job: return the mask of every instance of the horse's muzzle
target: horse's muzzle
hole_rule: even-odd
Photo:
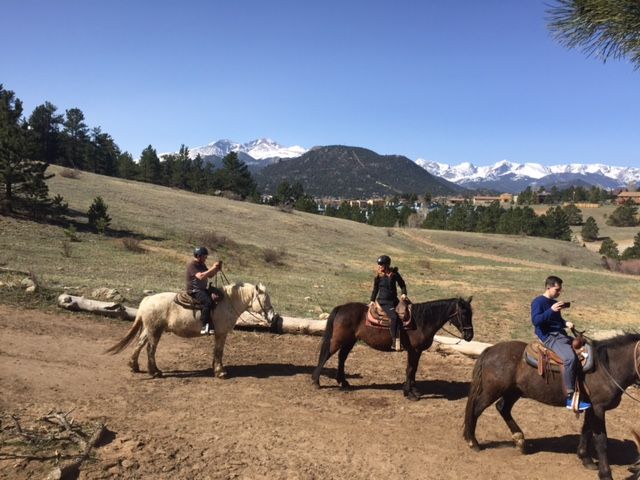
[[[474,332],[472,328],[470,329],[465,328],[464,331],[463,337],[465,341],[470,342],[473,338],[474,336]]]

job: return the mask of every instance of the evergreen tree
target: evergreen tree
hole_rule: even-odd
[[[625,249],[621,256],[622,261],[623,260],[636,259],[640,259],[640,231],[634,236],[634,243],[632,246]]]
[[[118,171],[118,163],[120,152],[119,148],[113,139],[110,135],[101,131],[100,127],[96,127],[91,130],[90,142],[87,144],[88,148],[85,166],[86,169],[95,173],[111,176],[116,176]]]
[[[397,221],[399,217],[398,212],[395,207],[389,205],[387,206],[374,206],[370,211],[368,219],[368,224],[375,226],[387,227],[391,227],[395,226]]]
[[[544,216],[544,232],[543,236],[550,238],[569,241],[571,238],[571,232],[567,217],[567,216],[561,207],[558,206],[549,208]]]
[[[133,179],[138,178],[138,165],[134,162],[133,158],[130,153],[126,152],[122,152],[118,157],[117,166],[117,176],[121,178],[128,179]]]
[[[498,223],[504,211],[497,201],[493,201],[488,207],[482,207],[478,209],[478,217],[476,231],[483,233],[495,233],[497,228]]]
[[[28,120],[29,138],[29,157],[33,160],[44,162],[48,164],[61,162],[60,154],[62,149],[60,127],[63,121],[63,115],[56,114],[57,108],[49,102],[45,102],[45,104],[37,106],[32,113]]]
[[[87,151],[88,141],[88,128],[84,121],[85,118],[83,112],[77,108],[73,108],[65,111],[66,118],[64,122],[63,136],[64,142],[64,159],[63,164],[72,168],[85,169],[85,159]]]
[[[145,182],[159,184],[161,180],[161,165],[155,149],[150,145],[142,151],[141,157],[139,163],[139,179]]]
[[[443,230],[447,229],[448,209],[445,205],[439,205],[434,209],[428,213],[421,227],[426,229]]]
[[[4,213],[14,213],[20,211],[26,211],[36,218],[51,213],[50,208],[52,204],[48,196],[48,187],[45,180],[53,176],[44,174],[49,164],[44,162],[34,161],[27,158],[28,146],[27,125],[22,116],[22,102],[14,96],[14,92],[5,90],[0,83],[0,211]]]
[[[550,18],[549,27],[558,41],[563,45],[569,48],[579,47],[588,55],[594,55],[604,62],[609,58],[628,58],[635,64],[635,68],[640,68],[640,6],[636,0],[555,0],[548,10]]]
[[[223,158],[223,164],[221,169],[216,172],[218,181],[221,189],[233,192],[244,198],[253,193],[256,189],[256,185],[245,163],[239,159],[236,152],[231,152]]]
[[[592,242],[598,240],[599,229],[595,220],[593,217],[589,216],[582,227],[581,234],[583,241],[588,242]]]
[[[569,224],[573,226],[581,225],[583,222],[582,211],[578,208],[572,203],[562,208],[567,216]]]
[[[599,253],[609,258],[615,259],[619,259],[618,244],[609,237],[608,237],[603,240],[599,250]]]
[[[639,224],[637,217],[638,212],[638,208],[632,200],[627,201],[627,202],[615,209],[606,221],[607,225],[620,227],[635,226]]]
[[[110,223],[112,218],[107,214],[108,208],[107,204],[104,201],[101,196],[97,196],[93,201],[87,213],[88,220],[88,224],[100,232],[103,233]]]

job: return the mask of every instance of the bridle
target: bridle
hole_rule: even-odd
[[[626,389],[622,388],[619,384],[613,377],[609,371],[604,365],[599,365],[611,381],[622,393],[622,394],[626,395],[636,402],[640,403],[640,399],[637,398],[627,392],[626,393]],[[638,357],[638,353],[640,350],[640,341],[637,341],[634,349],[633,358],[634,366],[634,370],[639,382],[640,382],[640,358]]]
[[[260,298],[258,290],[256,286],[251,302],[251,306],[256,299],[261,309],[261,312],[264,318],[259,317],[252,311],[248,308],[244,311],[246,312],[256,319],[263,322],[266,317],[268,321],[266,310]],[[230,283],[224,272],[220,271],[221,276],[228,286]],[[241,313],[237,312],[235,308],[232,303],[229,303],[237,316],[240,317]]]
[[[455,327],[462,331],[462,334],[469,330],[473,330],[473,326],[463,326],[462,321],[462,312],[458,304],[456,302],[456,310],[447,317],[446,321]],[[440,328],[450,335],[461,340],[464,340],[464,336],[461,336],[455,333],[448,331],[444,326]],[[458,325],[455,324],[451,319],[456,317]]]

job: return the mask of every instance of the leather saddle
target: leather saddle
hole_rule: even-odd
[[[550,349],[547,348],[537,339],[527,345],[523,354],[525,362],[533,367],[537,368],[539,374],[544,377],[551,372],[560,372],[563,367],[563,361],[557,354]],[[582,344],[574,341],[574,350],[582,367],[582,371],[585,373],[593,369],[594,363],[593,348],[591,344],[587,343]]]
[[[174,302],[182,307],[186,309],[198,311],[202,310],[203,306],[197,299],[191,296],[188,292],[184,291],[179,291],[174,298]],[[215,304],[219,303],[222,299],[224,295],[224,291],[218,288],[210,286],[208,289],[209,293],[211,294]]]
[[[390,328],[390,320],[387,314],[377,302],[373,302],[367,311],[366,326],[375,328],[388,329]],[[411,302],[401,300],[395,309],[402,324],[402,328],[405,330],[412,330],[417,329],[411,313]]]

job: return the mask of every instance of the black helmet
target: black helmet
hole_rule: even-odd
[[[194,257],[204,256],[209,254],[208,249],[205,247],[198,247],[194,249]]]
[[[391,258],[390,257],[386,255],[381,255],[383,256],[378,257],[377,262],[378,265],[389,266],[390,266],[391,262]]]

